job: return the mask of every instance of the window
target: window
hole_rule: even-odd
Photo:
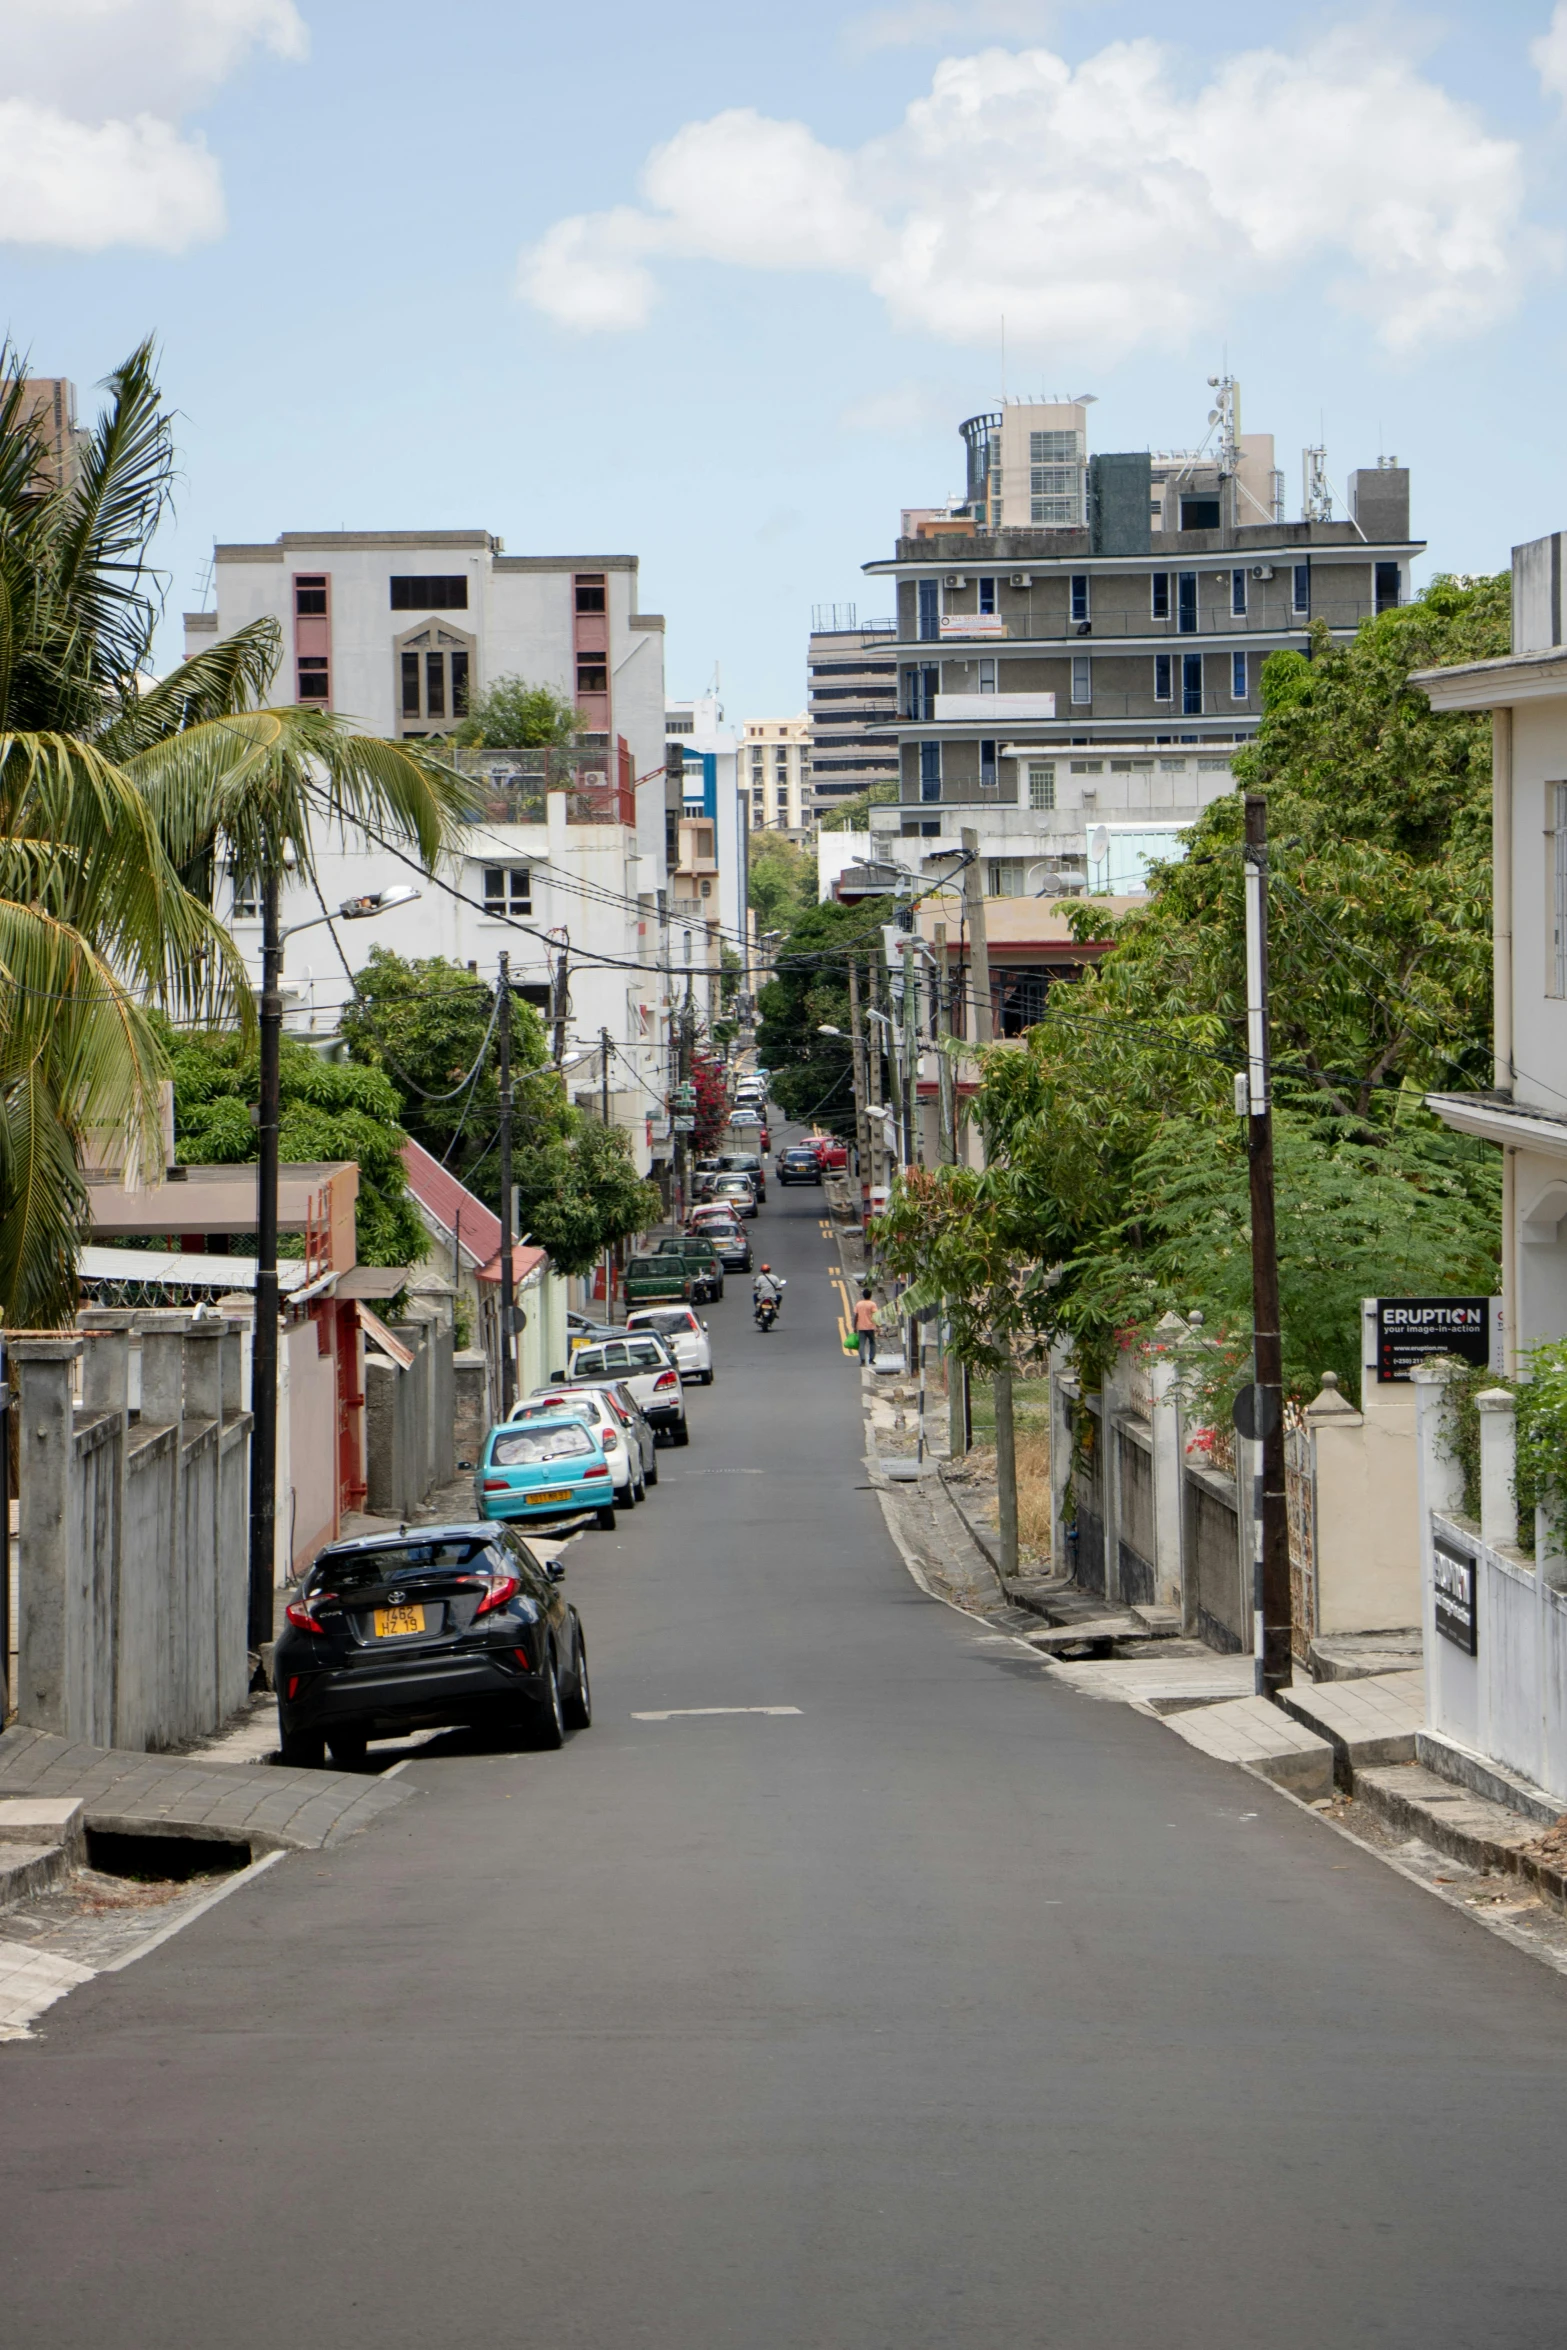
[[[327,580],[325,575],[298,575],[295,580],[295,614],[302,617],[325,616],[327,612]]]
[[[981,790],[995,791],[998,787],[997,742],[993,739],[984,739],[979,743],[979,780]]]
[[[1075,466],[1078,458],[1078,435],[1076,430],[1045,430],[1030,432],[1030,464],[1061,464]]]
[[[906,714],[911,720],[925,721],[934,719],[934,703],[939,687],[939,669],[932,665],[912,668],[906,672]]]
[[[923,801],[938,801],[941,797],[942,780],[941,771],[941,744],[934,742],[924,742],[919,745],[920,769],[920,796]]]
[[[995,658],[982,658],[978,664],[978,686],[980,694],[994,694],[997,690],[997,664]]]
[[[1070,580],[1070,616],[1074,623],[1088,622],[1090,618],[1090,585],[1089,574],[1074,574]]]
[[[1052,762],[1030,762],[1027,769],[1028,803],[1032,810],[1052,810],[1055,806],[1055,768]]]
[[[1104,769],[1103,759],[1091,760],[1084,759],[1070,761],[1070,770],[1073,775],[1097,775],[1103,773]]]
[[[1197,572],[1183,571],[1177,574],[1177,633],[1196,633],[1198,624]]]
[[[259,880],[244,881],[237,878],[233,880],[232,891],[231,919],[243,921],[259,921],[262,915],[261,894]]]
[[[997,611],[997,583],[994,577],[983,577],[978,580],[978,612],[982,615],[994,615]]]
[[[1151,617],[1156,620],[1168,621],[1170,614],[1170,574],[1165,572],[1153,574],[1151,578]]]
[[[1377,562],[1374,568],[1375,609],[1377,613],[1396,607],[1400,600],[1401,578],[1399,564],[1393,561]]]
[[[1164,757],[1159,760],[1159,771],[1165,773],[1185,773],[1187,766],[1187,762],[1184,758],[1174,757]]]
[[[1227,758],[1198,758],[1197,767],[1199,773],[1230,773],[1230,764]]]
[[[1311,597],[1310,586],[1311,576],[1309,564],[1297,564],[1292,567],[1292,611],[1298,615],[1309,615],[1311,608]]]
[[[454,718],[466,717],[469,708],[471,655],[468,643],[454,632],[433,624],[412,633],[396,650],[397,699],[404,733],[414,731],[409,722],[427,720],[439,726]]]
[[[987,895],[993,898],[1019,896],[1025,893],[1026,882],[1026,866],[1022,859],[992,859],[987,861]]]
[[[940,583],[933,580],[919,580],[917,587],[918,617],[918,637],[920,641],[934,641],[940,638]]]
[[[1232,700],[1243,701],[1248,698],[1248,664],[1246,652],[1239,651],[1232,654],[1231,663],[1232,672],[1231,685]]]
[[[1230,608],[1232,616],[1245,616],[1247,609],[1247,572],[1242,566],[1231,569],[1230,580]]]
[[[1110,762],[1110,772],[1117,773],[1151,772],[1154,765],[1152,758],[1112,758]]]
[[[483,877],[484,912],[491,917],[526,916],[532,913],[531,868],[523,865],[510,867],[485,867]]]
[[[1549,992],[1558,997],[1567,996],[1567,785],[1556,783],[1547,787],[1546,812],[1554,830],[1550,843],[1550,860],[1553,879],[1553,951],[1551,961],[1553,983]]]
[[[1172,699],[1172,679],[1173,657],[1168,654],[1155,654],[1154,659],[1154,700],[1167,702]]]
[[[1074,705],[1086,705],[1092,702],[1092,669],[1091,656],[1084,654],[1073,655],[1071,667],[1071,700]]]
[[[606,580],[604,575],[576,575],[574,582],[575,609],[578,614],[603,614],[606,610]]]
[[[1202,656],[1198,654],[1186,654],[1181,657],[1182,673],[1182,715],[1202,715],[1203,704]]]
[[[426,653],[426,714],[433,718],[444,717],[446,713],[446,676],[444,656],[438,652]]]
[[[1180,503],[1180,526],[1182,530],[1218,530],[1221,526],[1220,500],[1216,497],[1182,496]]]
[[[1075,493],[1071,495],[1049,494],[1032,494],[1030,506],[1030,522],[1035,527],[1068,528],[1075,526],[1079,519],[1079,502]],[[1050,479],[1049,473],[1035,469],[1032,479],[1036,482]]]
[[[297,660],[297,699],[301,702],[311,701],[324,702],[329,698],[329,666],[326,657],[302,655]]]
[[[390,608],[394,610],[434,611],[466,609],[468,604],[468,583],[466,575],[437,576],[423,575],[393,575],[390,580]]]
[[[603,655],[583,655],[578,657],[576,668],[576,690],[579,695],[600,695],[608,692],[608,678],[607,661]]]

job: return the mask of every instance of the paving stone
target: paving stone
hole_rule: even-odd
[[[12,2038],[25,2036],[28,2026],[42,2012],[77,1985],[91,1979],[95,1970],[62,1956],[27,1945],[0,1941],[0,2037]]]
[[[1362,1769],[1414,1761],[1417,1736],[1425,1717],[1424,1673],[1406,1670],[1378,1675],[1318,1683],[1295,1684],[1280,1693],[1279,1703],[1292,1717],[1327,1740],[1335,1751],[1338,1778],[1346,1787],[1353,1788]]]
[[[73,1855],[62,1844],[30,1843],[18,1840],[0,1843],[0,1911],[33,1898],[69,1876]]]
[[[1308,1801],[1331,1796],[1333,1785],[1333,1749],[1328,1743],[1264,1698],[1254,1695],[1171,1715],[1166,1726],[1192,1746],[1219,1759],[1244,1766]]]

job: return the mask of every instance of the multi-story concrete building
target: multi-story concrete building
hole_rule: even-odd
[[[748,869],[749,793],[740,787],[741,736],[726,725],[724,707],[715,692],[666,706],[666,754],[681,783],[681,813],[675,828],[675,848],[670,864],[668,905],[677,956],[707,977],[693,992],[706,1018],[718,1017],[723,948],[744,962],[748,954]],[[681,986],[681,968],[677,961],[673,985]]]
[[[27,378],[23,387],[23,411],[39,430],[47,446],[46,467],[52,479],[62,487],[74,481],[82,450],[90,434],[77,423],[75,385],[67,379]]]
[[[892,785],[897,779],[897,696],[896,623],[892,618],[860,624],[855,605],[815,607],[808,648],[809,720],[814,817],[830,814],[835,804],[879,784]]]
[[[480,751],[460,755],[475,777],[475,811],[454,859],[413,904],[374,922],[318,930],[289,948],[286,974],[290,1026],[326,1040],[348,990],[341,955],[357,970],[375,944],[410,957],[444,955],[492,978],[504,949],[517,991],[563,1025],[564,1058],[599,1050],[606,1029],[618,1056],[614,1108],[648,1166],[647,1111],[662,1094],[673,950],[667,920],[662,616],[639,613],[635,556],[509,557],[487,531],[287,533],[268,545],[218,545],[213,562],[217,609],[185,616],[187,654],[266,614],[279,622],[285,650],[278,697],[336,711],[384,737],[424,740],[445,734],[496,679],[514,674],[575,701],[587,723],[570,752]],[[408,867],[391,849],[329,837],[316,852],[326,905],[411,879]],[[248,961],[259,966],[259,906],[238,875],[226,912]],[[307,922],[322,910],[311,890],[285,892],[284,923]]]
[[[1259,724],[1261,662],[1275,649],[1306,646],[1314,620],[1346,640],[1365,618],[1405,599],[1420,543],[1410,538],[1408,472],[1389,464],[1350,475],[1350,517],[1284,521],[1270,435],[1240,437],[1235,386],[1219,385],[1216,440],[1201,453],[1153,458],[1148,452],[1088,454],[1084,402],[968,420],[963,434],[975,463],[967,514],[946,510],[865,570],[896,594],[898,806],[871,811],[880,849],[921,865],[950,856],[963,825],[977,827],[992,882],[1004,890],[1135,889],[1149,854],[1168,853],[1176,833],[1230,785],[1230,760]],[[1050,520],[1013,523],[1019,448],[1028,452],[1028,513],[1039,502]]]
[[[803,838],[815,832],[815,814],[811,769],[811,723],[807,713],[790,719],[749,721],[744,728],[740,778],[742,795],[749,794],[750,828],[783,830]]]

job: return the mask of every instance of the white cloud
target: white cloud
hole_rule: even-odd
[[[0,241],[91,251],[128,243],[174,252],[222,233],[224,211],[219,167],[200,136],[180,129],[182,116],[211,97],[259,49],[292,61],[307,54],[307,32],[292,0],[0,0]]]
[[[1522,175],[1517,145],[1488,135],[1475,114],[1369,34],[1339,32],[1294,55],[1261,48],[1224,60],[1200,87],[1182,83],[1172,51],[1150,40],[1112,43],[1075,68],[1047,49],[993,50],[940,63],[929,89],[891,133],[854,151],[825,146],[804,126],[743,110],[688,124],[648,159],[638,207],[564,220],[522,258],[522,291],[563,324],[601,329],[644,325],[656,300],[655,260],[697,258],[771,270],[830,270],[863,279],[897,322],[965,344],[994,339],[1000,314],[1019,347],[1107,362],[1141,344],[1173,346],[1217,325],[1245,294],[1325,272],[1331,300],[1368,317],[1392,350],[1477,330],[1510,306],[1544,243],[1522,223]]]
[[[1543,91],[1567,102],[1567,0],[1558,0],[1546,31],[1530,44],[1530,58],[1538,73]]]

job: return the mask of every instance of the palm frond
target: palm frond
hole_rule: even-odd
[[[99,679],[126,688],[146,663],[156,614],[148,584],[154,580],[146,553],[173,491],[174,461],[172,438],[154,374],[154,347],[149,337],[105,380],[111,402],[84,443],[59,536],[58,590],[92,640]]]
[[[263,616],[187,659],[148,692],[134,694],[98,739],[98,746],[109,758],[124,760],[190,727],[251,709],[260,703],[278,668],[282,647],[281,629],[274,619]]]
[[[85,1231],[88,1208],[86,1188],[78,1170],[73,1139],[57,1113],[44,1071],[34,1064],[0,1089],[0,1313],[9,1327],[58,1328],[73,1320],[77,1300],[76,1261]]]

